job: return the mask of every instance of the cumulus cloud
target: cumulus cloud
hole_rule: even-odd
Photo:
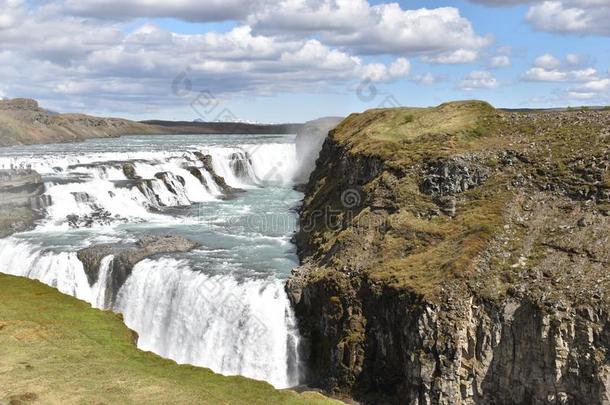
[[[542,31],[562,33],[584,33],[604,35],[610,35],[610,24],[607,23],[610,19],[610,3],[606,0],[553,0],[551,1],[544,1],[531,6],[526,16],[527,21],[531,23],[535,28]]]
[[[486,71],[472,71],[460,82],[458,87],[463,90],[469,91],[479,89],[491,89],[496,88],[499,84],[497,80],[490,72]]]
[[[527,70],[521,78],[526,81],[563,83],[570,84],[568,88],[555,89],[558,96],[558,100],[572,99],[573,100],[607,100],[610,96],[610,78],[593,67],[582,66],[587,59],[584,55],[568,54],[563,62],[549,53],[537,58],[534,62],[534,66]]]
[[[51,6],[29,9],[22,3],[10,0],[11,7],[3,9],[4,29],[0,30],[0,41],[4,44],[0,56],[0,74],[3,78],[3,89],[11,94],[35,97],[44,100],[53,99],[62,104],[79,100],[91,110],[104,106],[118,106],[130,102],[142,110],[175,103],[175,98],[172,92],[172,79],[185,70],[195,89],[209,91],[220,97],[232,94],[259,95],[327,89],[366,77],[376,81],[393,81],[409,75],[411,64],[406,58],[400,57],[386,63],[366,63],[358,56],[346,50],[330,46],[318,40],[259,34],[247,25],[238,26],[227,32],[212,31],[200,34],[179,34],[149,23],[137,25],[130,33],[119,23],[107,20],[94,20],[62,14],[61,8]],[[19,24],[7,24],[18,17]]]
[[[372,4],[365,0],[232,0],[197,2],[190,0],[163,2],[156,0],[56,0],[33,2],[22,0],[0,0],[0,75],[3,79],[2,90],[12,95],[20,95],[55,101],[53,105],[87,106],[92,111],[99,105],[124,108],[130,102],[142,110],[175,103],[171,87],[172,80],[179,72],[186,72],[194,88],[208,90],[219,96],[236,94],[261,95],[336,88],[364,78],[379,82],[390,82],[406,78],[424,83],[431,83],[439,79],[432,74],[411,79],[411,59],[421,57],[427,62],[440,64],[469,63],[477,59],[479,51],[490,43],[491,39],[476,32],[470,22],[455,7],[405,9],[396,3]],[[162,17],[201,22],[231,20],[235,27],[227,31],[217,31],[206,27],[202,33],[176,33],[152,23],[149,17]],[[383,64],[377,56],[383,54]]]
[[[285,0],[254,13],[248,19],[248,23],[261,32],[291,34],[315,33],[321,35],[326,43],[339,46],[350,47],[360,53],[371,54],[380,54],[384,53],[405,54],[452,51],[459,49],[479,49],[489,44],[491,40],[476,33],[470,21],[461,16],[458,8],[446,7],[431,9],[424,8],[409,10],[402,9],[398,3],[371,5],[365,0]]]
[[[598,76],[598,71],[591,67],[575,68],[575,62],[581,63],[582,58],[575,58],[575,55],[567,55],[565,66],[560,59],[550,54],[545,54],[535,59],[534,66],[526,71],[522,78],[527,81],[555,82],[570,81],[578,82],[595,80]]]
[[[142,17],[158,17],[175,18],[193,22],[211,22],[246,18],[248,14],[265,2],[254,0],[207,0],[203,3],[197,0],[164,1],[160,0],[90,0],[86,1],[76,0],[66,0],[63,8],[68,12],[76,15],[99,18],[126,19]]]
[[[598,79],[592,80],[581,85],[574,87],[568,91],[568,96],[573,99],[586,100],[598,98],[601,99],[606,99],[610,98],[610,78],[606,78],[602,79]]]
[[[505,6],[512,6],[525,4],[530,6],[524,18],[537,30],[557,33],[594,34],[606,36],[610,35],[610,26],[608,22],[610,18],[610,2],[606,0],[471,0],[472,2],[494,7]]]
[[[498,69],[499,68],[503,68],[511,66],[511,61],[509,56],[505,55],[499,55],[491,58],[490,63],[490,67]]]
[[[475,50],[463,49],[459,49],[452,52],[446,52],[431,56],[425,55],[422,57],[422,61],[433,64],[460,64],[471,63],[477,60],[478,56],[478,52]]]
[[[561,61],[559,59],[552,55],[547,53],[543,55],[536,58],[533,64],[537,67],[545,69],[553,69],[557,68],[561,65]]]
[[[419,74],[412,77],[411,80],[417,83],[425,85],[432,85],[439,82],[443,80],[443,77],[438,75],[432,74],[434,73],[427,73],[423,74]]]

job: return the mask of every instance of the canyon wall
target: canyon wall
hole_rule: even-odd
[[[307,361],[308,383],[340,395],[352,396],[363,403],[454,404],[610,404],[610,329],[608,307],[610,248],[610,112],[579,112],[525,113],[501,112],[482,102],[447,103],[432,109],[375,110],[350,116],[329,134],[309,183],[301,212],[301,229],[296,238],[302,263],[287,286],[306,342],[302,350]]]

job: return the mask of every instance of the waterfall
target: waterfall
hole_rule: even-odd
[[[143,260],[136,265],[131,276],[119,292],[114,310],[123,314],[126,325],[141,333],[138,343],[139,348],[157,353],[180,363],[207,367],[224,375],[241,375],[270,382],[278,388],[284,388],[298,384],[298,376],[288,371],[296,365],[289,363],[296,361],[295,331],[292,310],[283,288],[283,283],[277,280],[249,280],[239,281],[231,275],[210,276],[200,272],[191,270],[186,262],[172,259]]]
[[[82,264],[74,252],[55,252],[43,249],[36,245],[9,237],[0,240],[0,272],[11,275],[20,276],[36,280],[55,288],[66,295],[70,295],[87,302],[92,303],[92,290],[89,284]]]
[[[45,183],[45,206],[40,208],[44,218],[33,231],[0,239],[0,272],[35,279],[88,303],[93,307],[122,313],[126,324],[139,334],[138,347],[185,364],[207,367],[218,373],[244,376],[267,381],[281,389],[299,384],[298,331],[294,314],[284,289],[283,277],[294,263],[288,240],[291,235],[265,234],[266,228],[246,231],[252,215],[286,206],[263,201],[266,195],[283,197],[291,191],[290,182],[296,161],[294,143],[269,144],[203,145],[186,150],[134,151],[129,150],[88,152],[85,148],[77,153],[0,156],[0,168],[30,167],[41,174]],[[114,255],[101,258],[97,281],[91,286],[76,251],[100,240],[136,240],[140,231],[146,233],[149,224],[154,228],[169,229],[168,233],[184,231],[210,245],[207,250],[146,259],[137,263],[119,291],[111,291]],[[230,187],[245,190],[234,201],[225,201],[219,175]],[[205,223],[198,219],[186,222],[179,217],[208,215]],[[223,226],[210,226],[218,222]]]
[[[196,155],[197,151],[175,153],[165,152],[115,152],[58,157],[0,157],[0,168],[21,167],[32,167],[44,176],[47,196],[51,202],[47,210],[47,219],[50,224],[57,226],[68,224],[68,216],[87,217],[83,222],[89,225],[96,225],[96,216],[105,222],[119,220],[136,222],[162,220],[158,210],[168,207],[182,207],[215,200],[223,194],[221,189]],[[212,156],[213,168],[216,174],[223,177],[229,186],[241,189],[247,189],[268,184],[288,185],[296,169],[295,149],[293,144],[259,144],[234,147],[211,147],[204,149],[202,153]],[[131,180],[126,177],[122,168],[125,163],[132,163],[139,180]],[[186,168],[195,168],[199,173],[203,181]]]
[[[150,351],[180,363],[206,367],[224,375],[239,375],[267,381],[279,389],[297,385],[299,381],[297,349],[299,338],[294,315],[281,281],[273,278],[239,280],[232,275],[208,275],[191,269],[186,261],[166,258],[141,261],[135,266],[131,275],[120,290],[114,303],[110,302],[111,292],[107,289],[113,255],[105,256],[100,263],[98,280],[93,286],[89,285],[83,266],[74,253],[46,251],[35,245],[10,237],[0,240],[0,272],[35,279],[86,302],[99,309],[111,309],[115,312],[123,314],[126,325],[139,334],[138,347],[143,350]]]

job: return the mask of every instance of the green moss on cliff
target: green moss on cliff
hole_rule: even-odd
[[[425,156],[443,156],[457,151],[470,149],[472,143],[488,135],[495,127],[495,109],[487,103],[478,101],[449,102],[432,108],[414,108],[374,109],[361,114],[353,114],[334,129],[333,136],[339,143],[349,146],[353,153],[382,157],[389,164],[411,164]]]
[[[384,168],[370,180],[355,179],[364,200],[361,205],[338,216],[344,226],[329,228],[327,223],[314,229],[309,236],[322,263],[334,269],[350,269],[365,273],[370,279],[401,289],[406,288],[434,300],[447,282],[472,278],[482,254],[506,225],[506,211],[517,191],[546,189],[575,198],[601,198],[610,185],[606,164],[608,156],[608,133],[603,131],[610,115],[606,112],[508,113],[497,110],[483,101],[449,102],[433,108],[376,109],[349,116],[330,135],[340,153],[350,159],[339,164],[328,157],[331,167],[318,169],[315,187],[306,197],[304,215],[326,207],[346,211],[340,200],[343,191],[353,188],[354,176],[370,158],[379,160]],[[485,171],[488,175],[482,182],[446,197],[426,194],[421,189],[427,163],[457,159],[462,166]],[[511,275],[496,267],[493,275],[503,287],[496,290],[503,295],[509,288]],[[447,203],[454,207],[452,216],[442,212]]]
[[[180,365],[152,354],[137,350],[134,342],[135,336],[121,321],[120,317],[112,313],[94,310],[85,303],[59,293],[53,289],[34,281],[0,274],[0,402],[35,400],[47,404],[104,403],[139,404],[143,403],[152,404],[168,403],[177,404],[320,404],[332,402],[315,393],[298,394],[290,391],[278,391],[268,384],[241,377],[223,377],[206,369]]]

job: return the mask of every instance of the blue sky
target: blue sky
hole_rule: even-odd
[[[437,1],[295,0],[273,1],[213,0],[170,3],[151,0],[30,1],[0,0],[0,97],[37,97],[46,108],[140,119],[154,118],[187,120],[228,118],[269,122],[302,121],[328,115],[342,115],[380,106],[426,106],[459,99],[484,99],[499,107],[543,107],[610,104],[610,27],[610,0],[505,0]]]

